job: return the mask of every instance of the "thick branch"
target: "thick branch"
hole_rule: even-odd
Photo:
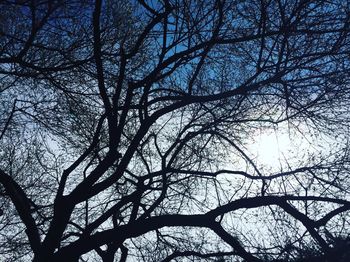
[[[302,201],[311,200],[329,202],[350,205],[348,201],[323,197],[311,196],[306,197],[290,196],[265,196],[263,197],[256,197],[237,200],[227,204],[201,215],[164,215],[135,221],[127,225],[124,225],[117,228],[111,229],[96,233],[90,236],[84,236],[79,240],[63,248],[56,253],[56,257],[67,258],[72,254],[76,256],[83,254],[107,243],[113,242],[122,244],[127,239],[139,236],[148,232],[165,227],[184,227],[186,226],[210,228],[217,232],[227,242],[233,244],[232,239],[219,228],[215,218],[224,214],[244,208],[246,209],[272,205],[276,205],[281,207],[299,221],[300,217],[289,210],[285,206],[287,201]],[[311,219],[309,220],[313,223]]]
[[[20,185],[15,182],[10,176],[0,169],[0,182],[4,187],[8,196],[9,196],[17,211],[22,221],[26,227],[26,233],[28,237],[30,245],[34,253],[36,253],[40,246],[40,238],[37,226],[31,214],[31,210],[30,201]]]

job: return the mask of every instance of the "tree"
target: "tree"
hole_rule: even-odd
[[[349,38],[349,5],[348,1],[274,0],[231,1],[226,0],[100,1],[47,1],[1,1],[0,16],[1,138],[0,182],[1,186],[0,251],[6,261],[161,261],[201,259],[211,261],[265,261],[299,259],[302,250],[315,250],[330,258],[337,249],[333,239],[343,239],[349,232],[349,157],[348,153],[350,45]],[[273,159],[280,164],[260,163],[251,146],[258,133],[264,133],[279,129],[288,133],[297,145],[299,140],[306,146],[295,156],[292,152],[281,159]]]

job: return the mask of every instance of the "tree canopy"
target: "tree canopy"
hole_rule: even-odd
[[[0,2],[0,252],[4,261],[195,261],[300,261],[311,257],[345,261],[348,255],[350,175],[349,171],[350,41],[350,2],[342,0],[103,0],[88,1],[64,0],[6,0]],[[288,150],[265,161],[259,155],[268,153],[256,149],[260,137],[270,133],[288,137],[291,145]]]

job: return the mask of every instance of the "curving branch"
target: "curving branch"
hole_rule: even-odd
[[[19,184],[15,182],[15,180],[1,169],[0,170],[0,182],[5,189],[6,194],[9,196],[17,211],[23,223],[26,227],[26,232],[31,247],[34,253],[37,253],[39,250],[41,242],[40,241],[40,237],[38,229],[34,219],[31,214],[31,202],[24,191]]]
[[[77,241],[63,248],[56,253],[55,257],[60,258],[69,258],[72,254],[79,256],[94,249],[97,246],[101,246],[110,242],[118,243],[122,243],[127,239],[136,237],[148,232],[166,227],[178,226],[183,227],[187,226],[194,227],[202,227],[211,229],[221,237],[226,242],[231,245],[238,254],[242,257],[253,259],[252,261],[260,261],[247,252],[243,248],[235,238],[225,231],[215,219],[219,216],[242,209],[249,209],[264,206],[276,205],[280,207],[295,219],[302,222],[310,233],[320,244],[326,251],[330,250],[328,246],[320,237],[316,232],[317,222],[308,218],[287,203],[287,201],[302,201],[311,200],[325,202],[332,202],[338,204],[342,204],[350,207],[350,202],[345,200],[335,199],[325,197],[309,196],[305,197],[297,196],[262,196],[235,200],[232,202],[214,209],[204,214],[198,215],[165,215],[136,220],[128,224],[116,228],[98,232],[89,236],[84,236]]]

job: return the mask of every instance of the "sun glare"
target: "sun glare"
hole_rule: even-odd
[[[286,134],[280,134],[273,132],[268,132],[264,133],[261,133],[258,138],[255,145],[255,150],[254,154],[256,154],[257,159],[260,164],[266,165],[274,167],[279,166],[279,164],[286,156],[287,158],[288,153],[291,149],[291,142],[290,137]]]
[[[303,146],[302,144],[303,142],[301,138],[284,131],[271,130],[265,131],[261,131],[255,135],[253,143],[248,146],[248,149],[252,155],[255,163],[260,167],[274,169],[280,169],[285,166],[286,162],[289,162],[295,155],[299,153]]]

